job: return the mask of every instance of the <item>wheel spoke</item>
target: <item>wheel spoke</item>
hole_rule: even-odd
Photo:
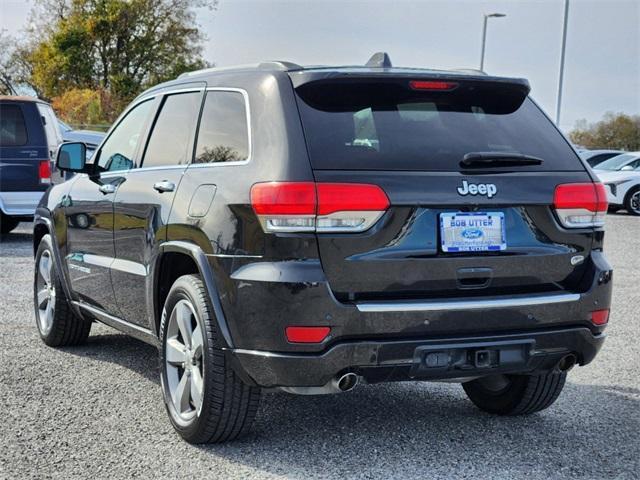
[[[51,270],[50,263],[50,258],[49,256],[45,251],[40,258],[39,265],[39,272],[42,277],[47,285],[49,285],[51,278],[50,274]]]
[[[199,324],[192,332],[192,345],[193,355],[197,358],[202,357],[203,353],[203,340],[202,331]]]
[[[203,380],[199,370],[196,368],[191,369],[191,378],[190,382],[191,384],[191,388],[190,392],[192,401],[196,409],[199,410],[202,404],[203,390]]]
[[[176,311],[177,318],[176,318],[179,330],[182,336],[183,341],[186,346],[189,347],[191,346],[192,328],[191,322],[192,316],[191,310],[186,302],[178,304]]]
[[[176,388],[172,399],[174,404],[179,411],[181,413],[189,410],[190,406],[189,400],[190,394],[191,384],[190,377],[185,371]]]
[[[49,300],[49,292],[47,288],[44,288],[37,292],[37,304],[39,309],[43,309],[46,307]]]
[[[46,307],[45,316],[45,329],[48,330],[52,324],[53,322],[54,309],[51,301],[48,303]]]
[[[182,365],[185,361],[185,356],[184,351],[186,347],[180,342],[175,338],[167,339],[165,356],[168,363],[174,365]]]
[[[55,308],[56,302],[56,293],[55,289],[52,288],[50,291],[49,296],[50,294],[49,302],[52,306],[52,308]]]

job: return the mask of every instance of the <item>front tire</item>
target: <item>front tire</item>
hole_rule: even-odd
[[[625,208],[629,214],[636,216],[640,216],[640,188],[636,187],[628,193],[625,202]]]
[[[503,415],[518,415],[529,414],[543,410],[552,405],[558,397],[562,390],[566,380],[566,372],[552,372],[544,375],[492,375],[474,380],[463,384],[463,388],[469,398],[478,408],[489,413]]]
[[[171,421],[176,431],[189,443],[217,443],[233,440],[246,434],[249,430],[257,411],[261,390],[245,384],[229,365],[221,348],[220,332],[210,308],[206,290],[200,277],[195,275],[185,275],[176,280],[168,294],[162,314],[160,330],[161,338],[161,384],[166,407]]]
[[[78,345],[84,343],[90,334],[91,322],[77,317],[71,309],[65,296],[61,281],[54,262],[52,242],[50,235],[45,235],[39,244],[35,259],[34,286],[34,303],[37,327],[41,338],[46,344],[52,347]]]
[[[13,217],[4,214],[4,213],[0,212],[0,234],[7,234],[14,230],[18,226],[20,222],[19,220]]]

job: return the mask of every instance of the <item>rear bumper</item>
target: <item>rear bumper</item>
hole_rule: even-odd
[[[586,327],[596,334],[602,329],[591,324],[591,311],[609,308],[611,299],[611,267],[601,252],[592,250],[583,280],[577,292],[559,291],[542,294],[487,296],[472,296],[404,301],[373,301],[353,303],[341,303],[333,296],[324,276],[319,262],[306,261],[270,262],[253,262],[247,258],[247,265],[236,268],[230,278],[218,278],[216,284],[224,287],[224,294],[220,298],[227,327],[232,341],[230,346],[237,349],[287,353],[308,353],[319,354],[328,350],[336,344],[351,341],[425,339],[491,335],[504,332],[523,332],[567,328]],[[290,325],[331,327],[331,334],[321,343],[312,344],[288,343],[285,336],[285,328]]]
[[[539,373],[554,369],[560,360],[569,353],[575,354],[581,366],[592,361],[604,342],[605,334],[594,334],[587,328],[568,329],[488,336],[476,336],[430,339],[415,339],[408,341],[368,341],[346,342],[335,345],[322,354],[288,354],[237,349],[227,351],[242,369],[242,374],[252,382],[261,387],[304,387],[323,386],[338,376],[348,372],[354,372],[370,383],[405,380],[463,379],[498,373]],[[488,352],[493,361],[486,364],[477,364],[477,352]]]
[[[26,217],[33,216],[38,205],[45,191],[29,191],[27,192],[0,192],[0,209],[5,215]]]
[[[238,287],[220,297],[232,341],[226,355],[246,381],[264,387],[316,387],[325,385],[339,374],[353,371],[370,382],[419,379],[471,378],[492,373],[529,373],[553,369],[563,356],[573,352],[582,366],[592,361],[602,344],[604,327],[591,323],[591,311],[610,308],[612,283],[611,268],[602,252],[594,250],[590,255],[588,269],[579,292],[553,292],[548,294],[512,295],[405,301],[341,303],[332,296],[319,266],[312,262],[251,263],[237,269],[226,284]],[[322,343],[310,344],[287,343],[284,329],[289,325],[328,326],[332,332]],[[477,368],[461,360],[479,350],[488,350],[492,359],[517,358],[517,362],[493,362],[489,368]],[[439,350],[446,351],[447,368],[420,368],[420,355]]]

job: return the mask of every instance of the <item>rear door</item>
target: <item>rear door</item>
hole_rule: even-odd
[[[165,95],[162,99],[148,138],[145,143],[141,167],[130,170],[115,195],[114,218],[115,259],[111,268],[113,283],[121,317],[130,322],[146,327],[153,318],[153,284],[150,276],[151,266],[157,257],[159,245],[166,240],[168,219],[176,193],[184,171],[192,156],[195,133],[203,95],[203,89]]]
[[[557,184],[592,181],[579,158],[547,118],[523,91],[498,84],[458,81],[416,81],[406,78],[392,79],[358,79],[317,81],[296,87],[298,103],[316,182],[365,183],[378,185],[386,192],[391,205],[385,215],[370,229],[362,233],[318,233],[321,262],[335,296],[343,301],[514,294],[579,289],[591,248],[593,230],[570,230],[560,226],[551,208]],[[542,162],[492,162],[465,165],[462,159],[492,156],[534,157]]]
[[[33,214],[35,205],[29,205],[28,211],[21,211],[19,192],[45,191],[50,181],[48,174],[46,178],[40,179],[40,164],[45,161],[49,162],[49,156],[47,142],[39,113],[34,102],[20,102],[10,101],[0,103],[0,192],[17,192],[3,195],[5,206],[9,211],[5,213],[22,214]]]

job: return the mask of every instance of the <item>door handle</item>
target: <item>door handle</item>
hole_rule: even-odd
[[[99,187],[99,191],[103,193],[104,194],[111,194],[115,193],[117,188],[115,184],[109,183],[105,183],[107,184],[104,184]]]
[[[161,193],[166,192],[171,192],[175,190],[175,184],[172,182],[168,181],[164,180],[166,181],[161,181],[154,184],[153,188],[157,191]]]

